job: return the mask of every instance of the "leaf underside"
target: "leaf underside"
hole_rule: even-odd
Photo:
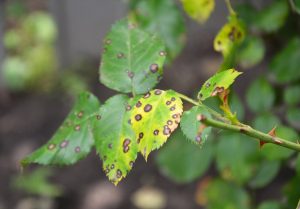
[[[96,112],[98,111],[100,105],[98,99],[93,95],[89,93],[85,92],[80,94],[73,108],[63,123],[52,138],[44,145],[40,148],[22,160],[22,165],[24,166],[31,163],[35,163],[45,165],[70,165],[75,163],[88,155],[94,143],[92,130],[93,128],[93,123],[97,118]]]
[[[163,64],[166,56],[165,47],[161,40],[157,37],[141,30],[126,19],[123,19],[112,26],[112,29],[106,37],[104,43],[105,44],[100,69],[100,79],[103,84],[112,89],[125,93],[132,92],[138,94],[146,93],[158,83],[162,77],[163,69]]]
[[[195,106],[189,110],[184,112],[182,117],[181,120],[180,126],[183,133],[190,142],[197,145],[203,145],[207,139],[211,131],[211,127],[207,127],[196,118],[200,116],[201,115],[209,118],[211,117],[209,113],[205,107],[197,106]]]
[[[183,5],[184,9],[189,16],[200,23],[203,23],[208,19],[212,12],[215,6],[215,0],[181,0],[181,1]]]
[[[101,118],[95,125],[95,145],[98,153],[103,161],[103,169],[110,181],[116,184],[123,178],[124,178],[131,169],[135,160],[136,160],[138,150],[135,135],[130,124],[130,115],[132,107],[136,102],[136,99],[129,98],[125,95],[117,95],[107,100],[105,104],[100,108],[99,114]]]
[[[161,147],[166,141],[170,135],[177,127],[179,123],[182,112],[182,101],[175,92],[171,90],[164,91],[157,89],[149,92],[137,102],[133,110],[131,118],[133,128],[135,132],[138,144],[138,148],[146,160],[150,152]]]
[[[218,73],[214,75],[205,82],[202,87],[199,93],[198,94],[198,98],[203,101],[204,100],[210,97],[215,96],[227,89],[228,89],[238,76],[243,73],[237,71],[234,69],[228,69],[230,70],[223,71]]]

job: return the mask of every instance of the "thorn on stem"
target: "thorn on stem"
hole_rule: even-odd
[[[276,137],[276,125],[275,127],[271,129],[268,133],[268,135],[273,136],[271,137]]]

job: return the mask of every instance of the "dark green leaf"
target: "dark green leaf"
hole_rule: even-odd
[[[294,81],[298,80],[300,77],[300,72],[299,68],[300,64],[300,38],[295,38],[291,40],[290,40],[286,47],[277,54],[272,61],[270,66],[271,70],[274,74],[278,82],[282,83]]]
[[[273,144],[267,143],[263,145],[263,146],[261,149],[261,154],[265,157],[270,160],[281,160],[286,159],[291,156],[294,152],[293,150]],[[276,134],[277,136],[293,142],[297,142],[297,139],[299,139],[299,137],[296,131],[290,128],[284,126],[280,126],[276,128]]]
[[[292,109],[288,109],[287,114],[287,119],[290,124],[294,127],[296,128],[300,128],[300,108],[290,108]]]
[[[296,160],[296,170],[299,177],[300,175],[300,154],[298,154],[298,156]]]
[[[181,131],[178,129],[170,138],[168,143],[160,150],[157,156],[156,161],[162,173],[176,182],[181,183],[187,183],[201,177],[209,167],[211,163],[213,154],[212,143],[208,142],[201,148],[195,146],[186,141]]]
[[[272,107],[274,103],[275,99],[275,93],[272,87],[266,79],[261,77],[257,79],[252,83],[247,91],[246,96],[247,103],[250,109],[255,112],[260,112],[269,111]]]
[[[262,113],[264,114],[260,114],[257,118],[254,119],[253,124],[254,128],[264,132],[267,133],[273,128],[276,127],[281,124],[280,120],[274,115],[273,115],[270,113]]]
[[[238,51],[237,58],[238,61],[243,68],[249,68],[254,66],[260,62],[264,57],[265,51],[265,47],[263,42],[260,38],[252,36],[247,36],[245,40],[240,47]]]
[[[217,95],[230,87],[238,76],[243,73],[237,71],[233,69],[229,69],[218,73],[209,78],[203,85],[201,89],[198,94],[198,98],[202,100],[202,101],[208,98],[213,96],[217,96]]]
[[[256,28],[265,32],[274,32],[276,31],[283,26],[288,15],[289,9],[288,2],[285,0],[276,0],[278,1],[273,1],[270,5],[262,10],[256,14],[255,23],[254,21],[255,25]]]
[[[13,187],[19,190],[21,190],[27,192],[31,194],[44,196],[51,197],[56,197],[61,195],[62,194],[62,190],[60,187],[49,182],[48,178],[52,175],[52,171],[50,169],[46,168],[39,168],[31,173],[20,175],[14,178],[13,181]]]
[[[211,182],[208,186],[208,187],[205,191],[205,197],[207,200],[207,208],[210,209],[250,209],[250,198],[246,191],[242,188],[241,188],[236,185],[222,180],[216,179]]]
[[[286,103],[291,106],[293,106],[299,104],[300,104],[300,85],[295,85],[293,86],[289,86],[286,90],[285,88],[284,95],[284,99],[285,103]]]
[[[284,190],[284,195],[287,200],[287,204],[286,208],[290,208],[293,209],[298,205],[299,201],[300,187],[297,185],[300,185],[300,176],[296,176],[293,178],[285,185]],[[296,209],[298,209],[297,207]]]
[[[132,18],[136,20],[138,24],[141,28],[153,33],[158,33],[163,40],[166,45],[167,53],[167,58],[174,59],[178,55],[183,47],[184,43],[185,35],[185,29],[184,20],[182,15],[178,8],[172,0],[139,0],[132,8]]]
[[[133,128],[135,132],[139,144],[138,146],[140,151],[146,160],[151,151],[158,149],[166,142],[168,138],[171,134],[177,127],[180,121],[181,116],[183,111],[182,102],[177,93],[171,90],[164,91],[157,89],[152,91],[151,91],[138,101],[133,109],[131,119]]]
[[[257,143],[245,136],[234,133],[228,132],[223,131],[221,136],[219,137],[219,141],[217,145],[216,152],[216,161],[218,170],[219,170],[224,178],[237,182],[240,184],[244,183],[251,178],[253,174],[254,158],[253,158],[257,153]]]
[[[180,126],[183,133],[189,141],[197,145],[203,145],[207,139],[211,131],[211,127],[207,127],[197,119],[200,115],[204,115],[206,117],[211,118],[210,114],[206,108],[202,106],[195,106],[189,110],[184,112],[182,117],[181,120]]]
[[[99,102],[97,98],[89,93],[85,92],[80,94],[73,108],[61,126],[49,142],[22,160],[22,165],[26,165],[32,163],[47,165],[68,165],[73,164],[88,155],[94,143],[93,128],[93,124],[96,119],[97,115],[96,114],[99,108]]]
[[[132,92],[138,94],[145,93],[155,86],[161,78],[163,71],[163,65],[166,55],[165,48],[161,40],[156,36],[148,33],[140,29],[126,19],[124,19],[113,25],[111,30],[105,39],[104,45],[105,43],[100,70],[100,79],[103,84],[112,89],[126,93]]]
[[[254,177],[249,183],[249,185],[253,188],[260,188],[264,187],[270,183],[276,176],[278,174],[280,167],[280,162],[278,161],[270,161],[266,160],[262,162],[261,163]]]
[[[281,209],[281,206],[278,202],[274,201],[267,201],[263,202],[263,203],[259,205],[258,209]]]
[[[181,1],[183,5],[184,9],[189,16],[197,21],[201,23],[205,22],[209,17],[215,6],[215,0],[181,0]]]
[[[129,171],[130,171],[137,156],[138,149],[135,135],[132,129],[130,122],[130,118],[131,110],[133,106],[138,98],[130,99],[124,95],[117,95],[107,100],[105,104],[100,108],[99,115],[99,119],[95,125],[95,143],[97,151],[103,161],[103,169],[110,181],[116,184],[122,179],[125,178]]]

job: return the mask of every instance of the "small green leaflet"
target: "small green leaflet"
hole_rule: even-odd
[[[138,150],[135,135],[130,124],[130,117],[132,106],[136,103],[136,99],[131,99],[124,95],[117,95],[107,100],[105,104],[100,108],[99,114],[100,118],[95,125],[95,145],[98,153],[103,161],[103,169],[110,181],[116,185],[123,178],[124,178],[131,169],[136,158]]]
[[[176,57],[180,52],[184,45],[185,39],[185,28],[184,19],[179,9],[173,0],[139,0],[131,4],[131,13],[130,18],[136,21],[140,28],[144,29],[152,33],[158,33],[163,40],[166,45],[167,55],[168,61],[170,61]]]
[[[102,56],[102,61],[100,67],[100,79],[103,84],[112,89],[125,93],[131,92],[136,94],[140,94],[148,92],[151,89],[159,82],[162,77],[163,70],[162,68],[166,56],[165,47],[162,41],[156,36],[141,30],[126,19],[123,19],[112,26],[112,29],[106,37],[104,43],[105,44]]]
[[[235,80],[242,72],[239,72],[234,69],[230,69],[218,73],[213,76],[206,81],[198,94],[198,98],[203,101],[208,98],[217,95],[230,87]]]
[[[150,152],[161,147],[166,141],[171,134],[178,126],[183,109],[182,102],[177,93],[171,90],[164,91],[157,89],[146,93],[136,104],[132,112],[131,119],[133,128],[135,132],[138,144],[138,148],[146,160]]]
[[[215,6],[215,0],[181,0],[181,1],[183,5],[184,9],[189,16],[200,23],[204,23],[209,17]]]
[[[21,161],[22,165],[26,166],[27,164],[34,163],[45,165],[68,165],[73,164],[88,155],[94,143],[93,136],[93,123],[98,117],[96,114],[98,110],[100,105],[98,100],[95,96],[87,92],[85,92],[80,94],[73,108],[61,126],[54,135],[48,143],[44,145]]]
[[[184,112],[182,117],[181,120],[180,126],[182,131],[187,138],[188,140],[197,145],[203,145],[207,139],[211,131],[211,127],[207,127],[196,118],[204,116],[209,118],[211,117],[208,111],[205,107],[201,106],[195,106],[189,110]]]
[[[214,40],[214,49],[217,51],[222,53],[224,57],[228,56],[235,45],[241,43],[243,40],[245,36],[245,30],[243,25],[236,15],[233,14],[229,16],[229,20],[227,24],[224,25],[217,35]]]

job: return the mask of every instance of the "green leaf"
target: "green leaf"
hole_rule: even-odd
[[[249,185],[253,188],[262,188],[269,184],[276,176],[278,174],[280,167],[280,163],[281,162],[273,160],[275,161],[264,160],[266,161],[262,161],[254,177],[250,180]]]
[[[300,128],[300,108],[290,108],[292,109],[288,109],[286,119],[287,117],[288,122],[294,127],[296,128]]]
[[[228,69],[230,70],[223,71],[218,73],[214,75],[205,82],[202,87],[199,93],[198,94],[198,98],[203,101],[204,100],[210,97],[215,96],[227,89],[232,85],[236,78],[237,77],[242,73],[237,71],[233,69]]]
[[[136,137],[139,144],[138,146],[140,151],[146,160],[150,152],[161,147],[166,141],[170,135],[177,127],[179,123],[182,112],[182,102],[177,93],[171,90],[164,91],[157,89],[148,93],[142,98],[137,102],[132,112],[132,117],[131,119],[133,128],[136,134]]]
[[[265,157],[270,160],[281,160],[289,158],[295,151],[284,147],[280,147],[280,146],[273,144],[267,143],[265,144],[264,144],[261,150],[261,154]],[[299,139],[299,137],[296,131],[290,128],[284,126],[280,126],[276,128],[276,135],[279,137],[284,138],[288,140],[293,142],[297,142],[297,139]]]
[[[217,35],[214,40],[214,48],[217,52],[221,52],[226,60],[229,56],[231,56],[233,49],[239,45],[244,39],[245,35],[245,31],[244,26],[240,20],[238,19],[236,15],[230,15],[228,19],[228,21],[221,29]]]
[[[95,125],[95,143],[97,151],[103,161],[103,169],[110,181],[116,185],[121,180],[126,177],[126,176],[131,169],[135,160],[136,160],[138,151],[137,147],[136,138],[131,126],[130,121],[130,116],[133,106],[138,98],[131,99],[124,95],[117,95],[107,100],[105,104],[100,108],[99,114],[101,118]]]
[[[300,73],[299,69],[300,61],[300,38],[295,38],[291,40],[290,40],[286,47],[279,51],[279,52],[273,59],[270,66],[271,71],[273,72],[275,76],[277,81],[281,83],[291,82],[300,79]]]
[[[178,55],[182,49],[185,41],[185,30],[184,19],[179,9],[172,0],[140,0],[133,4],[131,17],[138,23],[139,27],[152,33],[158,33],[163,40],[166,46],[167,56],[170,60],[174,59]]]
[[[103,84],[112,89],[126,93],[132,92],[138,94],[145,93],[155,86],[161,78],[163,71],[162,67],[166,56],[165,47],[160,39],[156,36],[148,33],[140,29],[126,19],[124,19],[113,25],[111,30],[105,39],[105,43],[100,70],[100,79]]]
[[[204,23],[210,16],[215,6],[215,0],[181,0],[182,3],[185,11],[189,16],[200,23]]]
[[[87,156],[90,152],[93,145],[94,145],[93,126],[94,122],[98,116],[96,114],[98,110],[100,105],[98,99],[90,93],[86,92],[80,94],[74,106],[69,114],[63,123],[51,139],[47,143],[37,150],[28,156],[23,159],[21,163],[24,166],[28,164],[35,163],[45,165],[68,165],[73,164]]]
[[[162,173],[174,181],[178,183],[187,183],[195,180],[199,178],[206,172],[210,165],[212,161],[213,153],[212,144],[208,141],[201,149],[189,143],[185,140],[182,132],[178,129],[172,135],[164,147],[159,151],[157,156],[156,161]]]
[[[269,83],[265,78],[261,77],[261,78],[256,79],[250,86],[247,91],[246,96],[246,100],[248,105],[251,110],[255,112],[259,112],[270,111],[275,101],[275,93],[272,87]]]
[[[300,0],[292,0],[290,1],[293,11],[299,14],[300,14]]]
[[[285,89],[284,94],[284,99],[285,103],[286,103],[291,106],[293,106],[299,104],[300,104],[300,85],[293,85],[295,86],[290,86]]]
[[[210,183],[205,191],[205,197],[203,197],[207,199],[207,208],[210,209],[250,209],[250,198],[246,191],[242,188],[234,184],[218,179],[211,181]]]
[[[262,203],[261,203],[258,208],[259,209],[281,209],[281,205],[276,201],[266,201]]]
[[[265,48],[263,40],[257,37],[253,36],[247,36],[244,42],[243,42],[238,50],[237,59],[239,64],[244,68],[250,68],[261,62],[264,57],[265,53]]]
[[[298,205],[299,201],[300,187],[297,185],[300,185],[300,176],[294,176],[284,187],[284,197],[288,200],[286,201],[287,203],[286,208],[291,208],[291,209],[295,208],[296,205]]]
[[[20,175],[16,177],[14,177],[12,182],[14,188],[27,192],[31,194],[44,196],[51,197],[56,197],[61,195],[62,194],[62,190],[60,187],[49,182],[48,178],[52,175],[52,171],[50,169],[46,168],[39,168],[31,173]]]
[[[256,118],[254,119],[253,124],[254,128],[263,132],[268,133],[272,128],[276,127],[281,124],[280,120],[274,115],[273,115],[270,113],[266,112],[261,114]]]
[[[289,12],[289,7],[287,1],[283,0],[276,0],[278,1],[273,1],[270,5],[257,13],[256,16],[254,23],[255,23],[255,27],[259,30],[270,33],[270,32],[274,32],[281,28],[285,22]]]
[[[255,141],[251,140],[245,136],[230,132],[225,132],[223,131],[221,136],[219,137],[219,141],[216,148],[216,160],[217,168],[224,178],[229,180],[234,181],[240,184],[246,183],[253,175],[253,170],[255,163],[254,159],[257,153],[257,144]]]
[[[211,118],[210,114],[207,109],[203,106],[195,106],[189,110],[184,112],[182,117],[181,120],[180,126],[183,133],[190,142],[197,145],[203,145],[206,141],[211,131],[211,127],[207,127],[197,119],[200,115],[204,115],[206,117]]]
[[[233,113],[236,113],[236,115],[239,120],[243,120],[245,115],[245,111],[244,106],[241,100],[237,94],[233,92],[231,94],[230,92],[229,99],[229,104]]]

